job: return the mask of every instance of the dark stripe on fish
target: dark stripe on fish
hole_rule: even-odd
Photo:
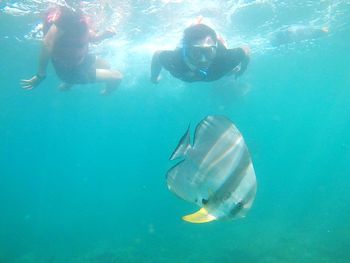
[[[246,171],[248,167],[251,162],[249,155],[248,149],[245,147],[242,148],[243,153],[240,157],[240,160],[238,160],[239,165],[236,168],[227,178],[223,184],[214,193],[210,198],[208,201],[208,205],[209,207],[211,203],[215,206],[216,203],[221,203],[228,199],[231,195],[231,193],[235,191],[240,184],[242,180],[246,174]]]

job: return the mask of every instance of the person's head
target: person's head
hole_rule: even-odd
[[[188,59],[190,63],[199,68],[207,68],[211,63],[216,56],[217,44],[217,35],[213,29],[203,24],[196,24],[185,29],[182,42],[183,44],[184,55],[186,59]]]
[[[79,36],[88,32],[88,28],[87,24],[86,19],[83,14],[80,10],[75,10],[65,6],[61,6],[59,10],[59,15],[57,21],[54,23],[58,26],[57,27],[61,29],[65,32],[69,34],[74,34]]]

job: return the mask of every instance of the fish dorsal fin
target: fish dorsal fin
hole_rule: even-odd
[[[207,223],[216,220],[216,217],[208,213],[208,211],[204,208],[202,208],[196,212],[192,214],[187,215],[182,217],[183,220],[187,222],[194,223],[198,223],[196,224],[203,223]]]
[[[186,132],[182,137],[179,142],[176,148],[172,154],[170,158],[170,160],[173,160],[186,155],[188,150],[191,148],[190,141],[190,131],[189,126]]]

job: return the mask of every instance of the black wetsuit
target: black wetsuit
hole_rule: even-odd
[[[208,82],[217,80],[229,73],[237,66],[241,63],[242,71],[244,71],[248,63],[249,59],[242,48],[227,49],[220,41],[218,45],[216,56],[212,62],[207,70],[203,71],[198,70],[192,71],[186,64],[184,60],[183,49],[179,48],[172,51],[164,51],[160,52],[159,56],[159,60],[162,66],[171,73],[171,75],[175,77],[184,81],[189,82],[201,81]]]

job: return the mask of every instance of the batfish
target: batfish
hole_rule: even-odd
[[[230,120],[223,116],[208,116],[196,126],[193,143],[191,145],[190,134],[190,129],[182,136],[177,147],[171,156],[170,160],[181,158],[179,162],[168,170],[166,177],[168,188],[179,197],[189,202],[196,204],[200,207],[199,211],[189,215],[184,216],[183,220],[193,223],[204,223],[216,220],[237,218],[244,217],[252,205],[256,194],[257,185],[255,173],[250,155],[248,149],[240,132]]]

